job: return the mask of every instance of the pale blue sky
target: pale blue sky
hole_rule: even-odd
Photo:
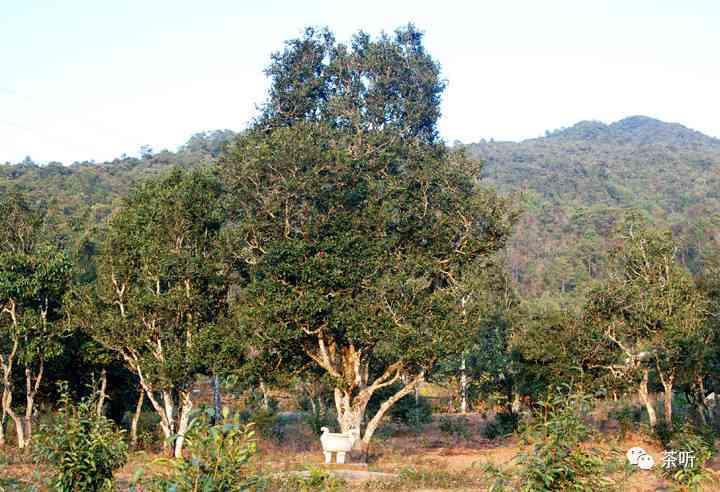
[[[713,0],[584,0],[422,1],[364,0],[360,2],[325,1],[153,0],[0,0],[0,162],[16,162],[28,155],[39,161],[109,160],[123,153],[134,154],[142,144],[173,150],[195,132],[214,129],[242,129],[255,113],[255,105],[262,101],[268,85],[262,72],[272,52],[282,48],[283,40],[300,35],[305,25],[328,25],[343,42],[359,29],[375,34],[412,22],[426,32],[426,47],[441,64],[449,84],[443,99],[441,133],[446,140],[476,141],[482,138],[516,140],[543,135],[545,130],[570,125],[585,118],[610,122],[635,113],[681,123],[720,138],[720,2]]]

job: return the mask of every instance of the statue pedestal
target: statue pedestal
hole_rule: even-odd
[[[335,464],[337,463],[322,464],[317,467],[330,471],[345,470],[351,471],[366,472],[368,471],[368,465],[365,463],[353,462],[351,463]]]

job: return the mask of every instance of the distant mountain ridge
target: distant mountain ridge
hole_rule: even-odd
[[[544,138],[571,140],[597,140],[601,139],[645,145],[654,144],[664,144],[683,145],[687,144],[720,145],[720,139],[714,138],[692,129],[678,123],[669,123],[650,117],[637,115],[625,118],[608,125],[602,122],[594,120],[587,120],[579,122],[571,127],[548,132]]]
[[[689,268],[697,270],[702,260],[702,249],[711,242],[720,242],[720,140],[676,123],[669,123],[644,116],[631,116],[610,124],[594,121],[582,121],[570,127],[549,132],[543,137],[516,142],[482,141],[464,146],[469,153],[483,161],[482,178],[503,193],[521,193],[524,212],[509,248],[509,263],[514,278],[526,294],[552,291],[573,292],[604,272],[602,256],[615,223],[629,210],[638,210],[656,224],[671,226],[683,244],[680,253]]]

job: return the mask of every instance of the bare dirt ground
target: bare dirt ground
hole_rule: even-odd
[[[479,414],[467,414],[470,432],[467,438],[454,437],[440,431],[438,423],[441,415],[435,414],[433,422],[418,434],[399,427],[388,426],[377,433],[370,448],[367,464],[360,467],[348,467],[354,472],[341,474],[347,486],[340,490],[420,490],[426,492],[473,490],[487,490],[493,479],[483,469],[483,465],[490,464],[509,473],[513,473],[518,453],[527,450],[517,437],[490,441],[481,434],[487,421]],[[281,439],[259,439],[258,450],[254,466],[266,476],[308,473],[309,469],[325,468],[319,440],[306,425],[289,427]],[[49,490],[43,483],[49,474],[47,469],[30,463],[29,458],[0,450],[0,492],[7,490],[28,490],[29,484],[35,484],[40,491]],[[652,455],[656,463],[662,463],[662,450],[658,443],[642,434],[631,434],[621,441],[617,437],[617,426],[611,422],[602,427],[598,439],[587,445],[603,450],[617,458],[624,458],[624,452],[631,447],[640,445]],[[616,479],[617,489],[630,492],[647,492],[679,490],[662,477],[660,466],[656,466],[652,471],[632,470],[626,475],[607,477]],[[126,491],[138,469],[142,468],[146,475],[162,474],[166,468],[153,462],[161,456],[158,449],[132,453],[127,465],[116,473],[117,490]],[[430,486],[425,486],[423,480],[410,481],[406,485],[383,485],[382,480],[401,475],[411,469],[415,475],[440,476],[445,477]],[[703,490],[720,492],[720,455],[710,465],[718,481],[707,484]],[[331,473],[339,467],[328,467]]]
[[[396,475],[405,469],[461,475],[468,474],[482,475],[481,466],[488,462],[501,469],[512,470],[515,458],[523,447],[517,438],[493,441],[484,438],[478,433],[472,433],[468,439],[456,439],[439,431],[434,423],[419,435],[409,432],[397,432],[390,437],[380,436],[371,448],[367,469],[372,474],[365,474],[355,466],[355,473],[343,475],[349,490],[364,488],[365,481],[378,479],[377,472]],[[319,442],[309,441],[313,436],[294,436],[286,442],[260,441],[256,463],[267,473],[289,473],[305,470],[309,467],[322,467],[322,455]],[[47,477],[47,470],[32,464],[24,463],[7,463],[0,466],[0,490],[26,490],[29,483],[41,484],[37,477]],[[661,477],[659,470],[646,471],[636,470],[622,484],[620,489],[633,492],[673,491],[671,483]],[[133,476],[139,467],[145,468],[147,474],[162,473],[163,467],[151,462],[161,456],[156,452],[140,452],[132,455],[127,465],[116,474],[118,490],[127,490]],[[639,435],[631,435],[621,442],[612,442],[618,448],[625,449],[637,445],[643,446],[660,464],[663,452],[656,443]],[[409,484],[407,490],[422,490],[426,492],[435,492],[451,490],[482,490],[482,488],[419,488]],[[720,472],[717,487],[709,485],[703,490],[720,491]],[[714,469],[720,471],[720,457],[711,464]],[[481,418],[470,415],[471,422],[479,424]],[[609,444],[602,442],[593,444],[601,447]],[[41,485],[38,490],[50,490]]]

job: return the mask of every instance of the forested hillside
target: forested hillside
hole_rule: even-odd
[[[616,222],[628,210],[637,209],[658,225],[671,225],[681,245],[681,260],[694,272],[700,268],[703,245],[720,239],[720,141],[680,125],[641,116],[633,116],[608,125],[597,121],[582,121],[571,127],[548,132],[545,137],[517,142],[482,141],[465,146],[470,154],[483,162],[483,177],[503,193],[520,195],[523,212],[508,251],[508,267],[521,291],[526,295],[551,294],[579,294],[587,281],[602,275],[604,253],[609,247],[608,238]],[[235,133],[227,130],[195,134],[179,151],[146,152],[138,158],[124,157],[110,162],[37,165],[28,159],[20,163],[0,165],[0,191],[24,191],[44,204],[58,221],[68,228],[67,238],[75,241],[76,251],[82,251],[87,232],[109,215],[114,201],[125,195],[132,184],[177,165],[186,168],[213,162]]]
[[[720,141],[680,125],[641,116],[633,116],[608,125],[595,121],[582,121],[571,127],[548,132],[545,137],[518,142],[483,141],[465,146],[469,152],[484,161],[483,175],[502,192],[521,194],[525,211],[517,227],[508,254],[512,275],[526,294],[576,292],[589,279],[604,272],[602,253],[608,249],[607,238],[617,220],[629,209],[636,208],[658,225],[671,225],[681,245],[681,260],[692,270],[697,270],[702,260],[702,246],[720,239],[717,215],[720,210]]]
[[[127,195],[130,187],[146,178],[159,175],[173,167],[177,166],[187,169],[211,163],[218,157],[227,142],[236,134],[228,129],[195,134],[175,152],[166,150],[155,152],[148,148],[143,148],[139,157],[122,157],[109,162],[77,162],[67,165],[57,162],[40,165],[27,158],[21,162],[0,164],[0,194],[11,192],[22,192],[34,199],[39,206],[47,211],[51,220],[59,227],[73,252],[81,256],[92,253],[93,245],[88,242],[96,226],[109,216],[118,199]]]

